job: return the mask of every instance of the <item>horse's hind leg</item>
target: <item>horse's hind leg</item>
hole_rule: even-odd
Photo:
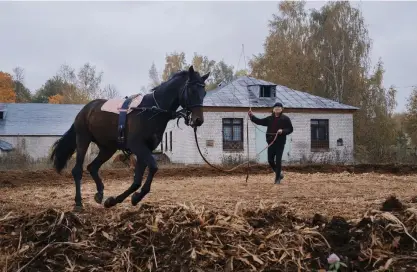
[[[99,152],[97,156],[87,167],[87,169],[95,182],[97,191],[94,197],[95,201],[99,204],[101,204],[103,199],[104,193],[104,185],[98,173],[101,166],[107,161],[111,158],[116,151],[116,149],[107,148],[100,146],[99,148]]]
[[[91,141],[90,137],[83,135],[77,135],[76,138],[77,147],[76,150],[76,163],[73,169],[72,168],[72,173],[75,183],[76,190],[75,195],[75,210],[82,210],[82,206],[81,187],[81,183],[83,172],[83,165],[86,153],[91,142]]]

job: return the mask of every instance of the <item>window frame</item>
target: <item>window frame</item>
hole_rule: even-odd
[[[310,142],[311,152],[318,152],[329,151],[330,149],[330,143],[329,139],[330,124],[329,119],[323,119],[313,118],[315,119],[310,119]],[[320,128],[324,128],[324,139],[320,139],[320,136],[318,135],[319,131]],[[313,134],[316,134],[316,137],[313,137]],[[317,122],[317,124],[313,124],[313,122]],[[316,133],[312,132],[315,131]]]
[[[172,151],[172,131],[170,131],[170,151]]]
[[[168,151],[168,141],[167,132],[165,132],[165,151]]]
[[[263,85],[259,85],[259,97],[262,98],[267,98],[276,97],[276,88],[275,86]],[[266,93],[269,92],[269,96],[266,96],[265,93]]]
[[[235,152],[244,151],[244,135],[243,131],[244,125],[244,118],[222,118],[222,145],[223,151]],[[234,140],[229,141],[225,140],[224,128],[226,127],[230,127],[232,135],[231,134],[232,140],[234,137],[234,127],[240,127],[240,140]],[[238,120],[239,123],[234,123],[235,120]],[[228,121],[231,123],[226,123],[224,122]]]

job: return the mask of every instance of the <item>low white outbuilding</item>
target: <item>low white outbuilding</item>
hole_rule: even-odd
[[[8,103],[0,105],[0,150],[1,154],[17,151],[24,152],[34,160],[45,158],[49,155],[53,143],[58,139],[69,129],[73,122],[76,115],[84,105],[68,105],[37,103]]]

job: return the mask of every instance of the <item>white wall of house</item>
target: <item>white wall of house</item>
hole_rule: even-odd
[[[204,112],[205,123],[197,131],[197,136],[200,148],[205,157],[210,163],[219,164],[226,160],[241,160],[245,161],[247,157],[246,129],[247,113],[241,112]],[[170,159],[173,163],[196,164],[205,164],[199,153],[195,142],[193,129],[186,126],[180,120],[180,126],[182,130],[176,127],[176,121],[171,121],[168,125],[163,140],[164,148],[164,152]],[[222,118],[243,118],[243,151],[223,151]],[[249,156],[251,160],[256,160],[255,139],[255,127],[249,123]],[[172,131],[172,142],[173,144],[172,151],[170,151],[170,131]],[[166,134],[168,137],[168,150],[166,150],[165,139]],[[212,141],[212,146],[206,142]]]
[[[35,160],[49,156],[49,151],[53,143],[60,137],[54,136],[0,136],[0,139],[9,143],[15,148],[13,149],[19,149],[26,152],[31,158]],[[6,154],[8,153],[3,153]]]
[[[293,163],[297,163],[304,160],[318,162],[333,162],[337,161],[352,162],[353,158],[353,115],[350,113],[343,114],[339,113],[313,113],[287,113],[293,122],[294,131],[291,136],[291,148],[289,151],[288,162]],[[204,112],[205,122],[197,131],[200,149],[209,162],[219,164],[228,159],[247,160],[246,141],[246,112]],[[203,164],[205,163],[198,152],[194,138],[193,129],[184,125],[180,120],[180,126],[182,130],[176,127],[176,121],[171,121],[168,125],[163,140],[163,151],[170,159],[172,163],[195,164]],[[222,118],[243,118],[243,134],[244,138],[243,151],[223,151]],[[325,152],[311,152],[311,140],[310,119],[329,119],[329,151]],[[249,124],[249,158],[256,161],[255,128],[251,122]],[[337,146],[337,139],[343,139],[343,146]],[[262,118],[269,114],[256,113],[256,116]],[[170,143],[170,132],[172,132],[172,151]],[[212,141],[213,146],[207,146],[207,141]],[[266,127],[257,127],[266,132]],[[266,148],[267,144],[262,135],[265,146]]]
[[[47,157],[50,155],[50,151],[55,141],[61,137],[59,136],[0,136],[0,139],[9,143],[13,146],[15,150],[18,149],[25,152],[34,160],[42,159]],[[92,145],[91,144],[87,153],[86,160],[89,160],[89,156],[91,152]],[[4,152],[0,153],[0,155],[4,156],[8,154],[12,154],[10,153],[15,151],[14,150],[10,152]]]
[[[291,136],[291,147],[288,162],[296,163],[304,160],[318,162],[353,162],[353,151],[354,147],[353,136],[353,113],[313,113],[285,113],[288,115],[292,122],[294,130]],[[325,152],[312,152],[311,147],[311,130],[310,123],[311,119],[329,119],[329,151]],[[340,137],[343,141],[343,146],[337,146],[337,141]],[[259,117],[264,117],[268,114],[255,114]]]

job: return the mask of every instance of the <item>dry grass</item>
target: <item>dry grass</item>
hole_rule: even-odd
[[[417,191],[416,175],[404,176],[397,176],[381,174],[351,174],[347,173],[333,174],[309,174],[287,173],[281,185],[273,185],[273,174],[252,175],[246,184],[244,175],[218,177],[214,176],[210,177],[156,177],[152,185],[151,192],[144,200],[144,202],[154,204],[161,204],[192,203],[196,205],[203,205],[209,209],[220,210],[233,210],[238,201],[243,208],[257,207],[261,201],[266,205],[280,203],[295,209],[297,214],[308,217],[317,212],[327,216],[341,215],[347,218],[356,218],[361,216],[370,208],[377,208],[384,199],[393,194],[397,195],[403,200],[408,200],[415,196]],[[41,185],[37,183],[16,187],[3,187],[0,193],[4,209],[28,211],[27,203],[31,202],[30,209],[56,208],[65,209],[71,208],[74,202],[74,182],[70,179],[57,180],[53,179],[49,187],[46,182]],[[133,180],[131,176],[122,180],[116,180],[104,179],[105,189],[105,196],[116,196],[128,188]],[[96,191],[95,184],[92,180],[83,181],[82,192],[84,204],[94,209],[103,207],[95,203],[93,198]],[[118,205],[117,209],[137,210],[130,203],[130,197]]]
[[[129,199],[108,211],[94,202],[95,184],[90,180],[84,181],[82,191],[86,210],[80,214],[73,213],[74,185],[70,179],[54,180],[49,183],[29,183],[1,189],[0,232],[1,252],[0,271],[65,271],[287,271],[312,271],[316,269],[329,267],[326,258],[332,253],[336,253],[348,267],[346,271],[372,271],[378,269],[416,267],[417,257],[415,249],[416,244],[417,205],[409,201],[415,196],[417,175],[397,176],[382,174],[309,174],[287,173],[281,185],[272,184],[273,174],[252,175],[247,185],[244,175],[216,177],[157,177],[148,196],[139,207],[131,207]],[[104,180],[106,196],[115,195],[125,190],[131,184],[131,180]],[[398,195],[402,203],[394,199],[384,201],[392,194]]]

